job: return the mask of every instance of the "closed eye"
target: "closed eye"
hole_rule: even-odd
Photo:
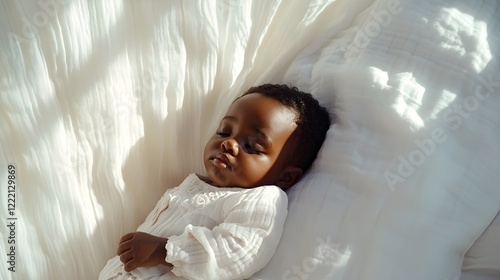
[[[244,150],[251,154],[255,154],[259,155],[264,154],[263,150],[259,147],[251,147],[253,146],[249,144],[245,144],[244,148],[246,149]]]
[[[221,137],[225,137],[223,138],[228,137],[230,136],[230,133],[222,132],[216,132],[217,135]]]

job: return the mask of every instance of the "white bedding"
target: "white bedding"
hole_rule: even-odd
[[[304,1],[267,0],[263,1],[122,1],[34,0],[0,2],[0,149],[1,219],[6,225],[15,221],[15,230],[1,226],[0,279],[95,279],[107,260],[114,255],[119,237],[137,227],[167,188],[178,184],[190,172],[204,173],[201,157],[205,142],[230,104],[247,87],[266,82],[287,83],[313,93],[327,109],[339,112],[340,122],[331,128],[317,161],[306,177],[289,191],[289,214],[278,250],[269,265],[251,279],[495,279],[500,273],[498,226],[487,227],[500,209],[500,110],[500,64],[500,6],[497,1],[308,0]],[[12,217],[9,212],[8,164],[15,166],[16,200]],[[15,274],[9,271],[11,255],[15,253]],[[10,236],[15,236],[15,244],[9,244]]]

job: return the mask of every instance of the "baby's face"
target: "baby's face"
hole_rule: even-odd
[[[231,106],[222,120],[216,132],[206,145],[204,152],[204,163],[209,177],[215,185],[223,187],[237,187],[250,188],[263,185],[276,184],[279,177],[282,173],[293,153],[296,143],[295,135],[291,136],[297,127],[295,121],[296,113],[283,105],[278,101],[253,92],[236,100]]]

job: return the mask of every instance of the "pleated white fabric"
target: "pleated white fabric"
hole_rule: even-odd
[[[247,0],[131,1],[121,0],[29,0],[0,2],[0,186],[8,184],[7,164],[16,166],[15,249],[8,242],[11,232],[8,227],[0,227],[0,279],[94,279],[115,252],[120,236],[137,228],[167,188],[179,185],[190,172],[203,174],[202,149],[233,100],[249,87],[263,82],[288,83],[313,94],[327,108],[338,113],[340,122],[332,127],[317,161],[304,179],[289,191],[289,214],[274,258],[252,279],[407,279],[460,279],[462,261],[466,255],[465,269],[500,270],[495,253],[487,250],[500,241],[486,228],[500,208],[500,112],[500,33],[500,6],[497,1],[397,0]],[[0,220],[8,221],[8,191],[0,191]],[[12,250],[15,254],[15,274],[7,269],[12,265],[5,260]],[[472,244],[484,232],[478,247]]]

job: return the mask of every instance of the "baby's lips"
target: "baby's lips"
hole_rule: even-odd
[[[231,165],[229,159],[226,155],[222,154],[218,154],[213,158],[212,163],[216,166],[222,169],[227,169],[231,170]]]

